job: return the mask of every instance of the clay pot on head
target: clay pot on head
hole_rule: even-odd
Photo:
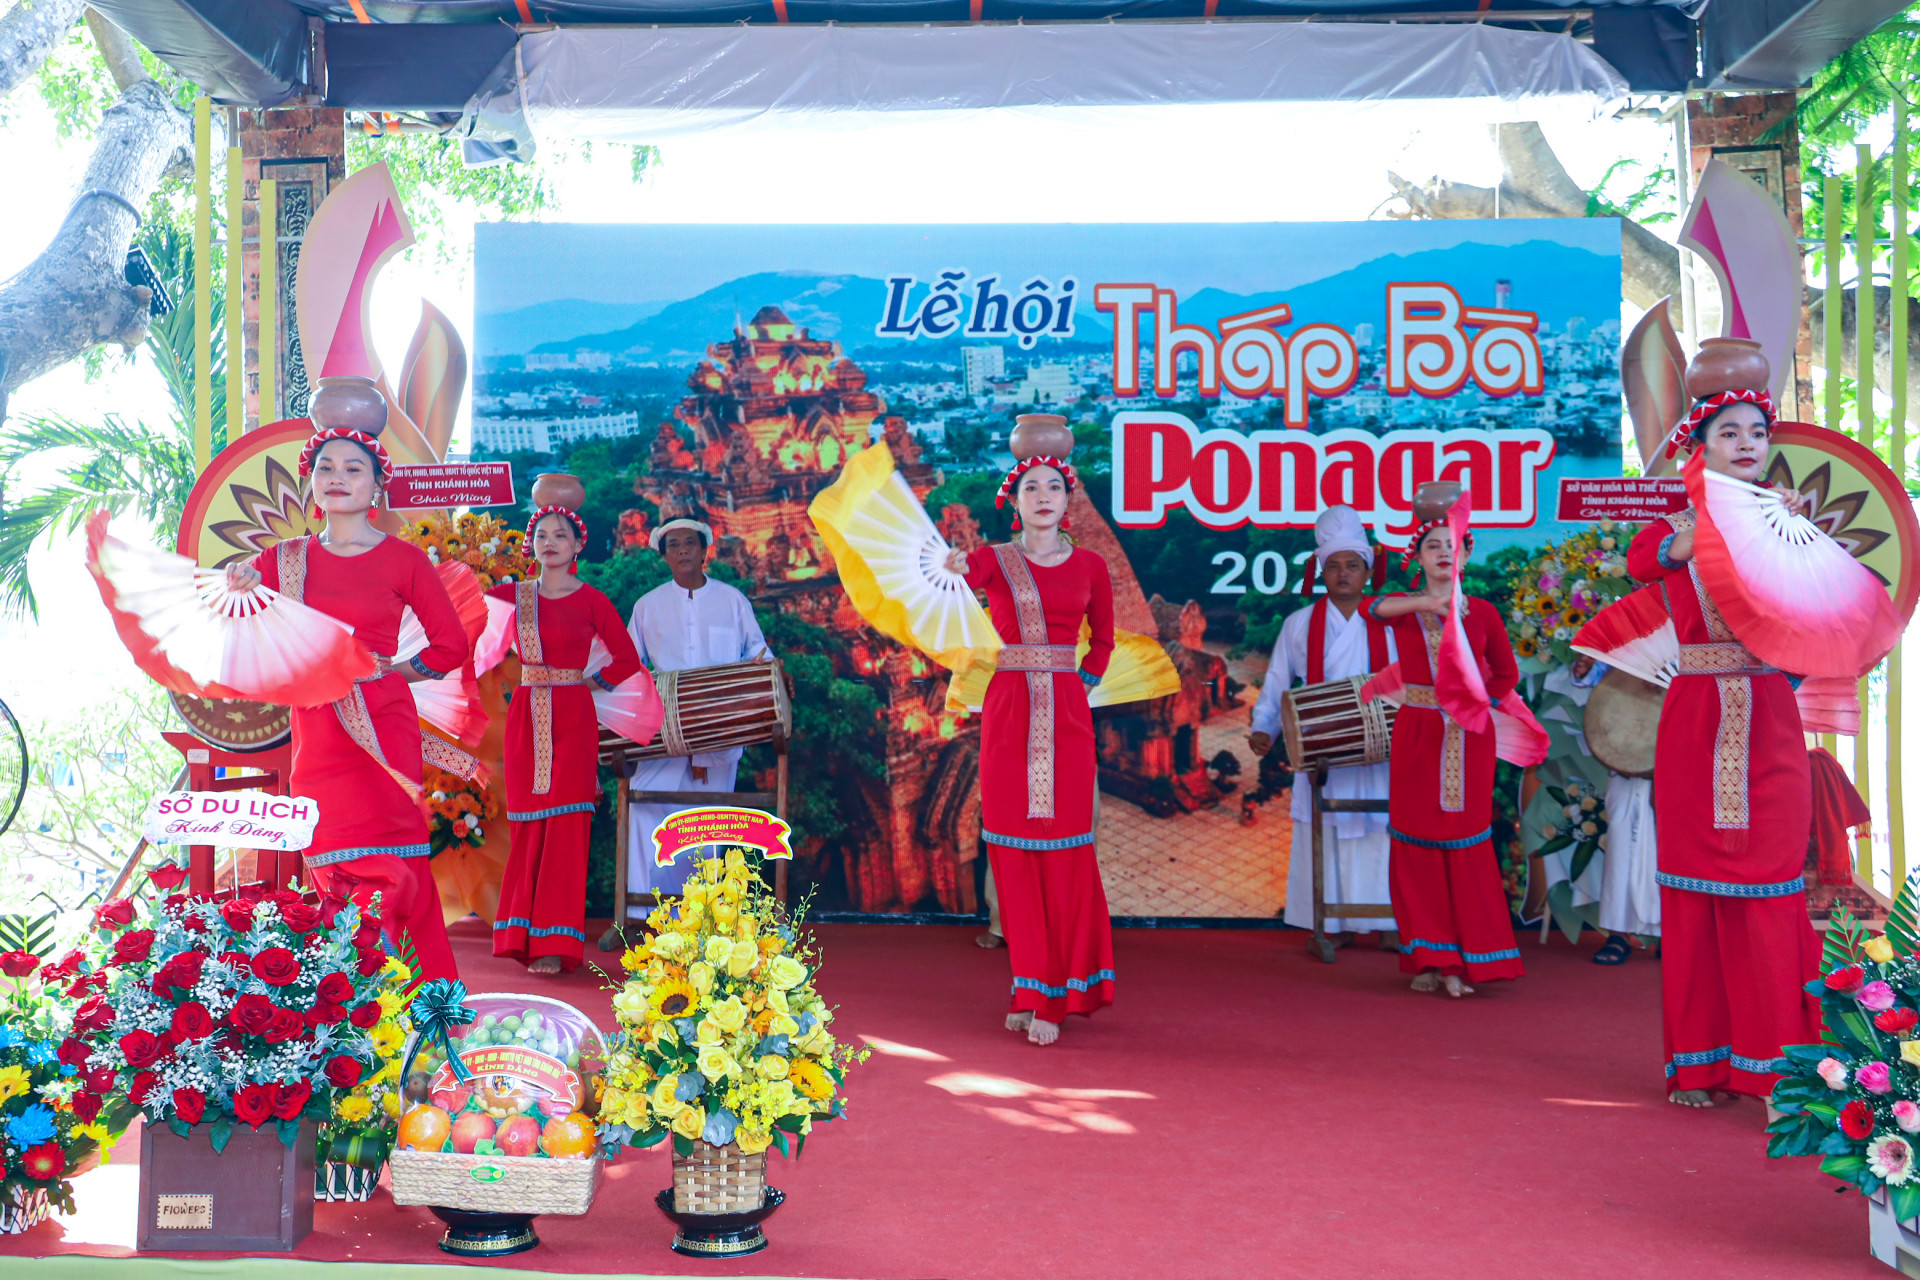
[[[1422,523],[1441,519],[1462,494],[1462,487],[1457,481],[1433,481],[1421,484],[1416,491],[1412,504],[1414,516]]]
[[[574,475],[562,473],[543,473],[535,478],[531,490],[532,501],[535,507],[558,506],[577,511],[584,504],[585,492],[583,482]]]
[[[1017,417],[1015,426],[1008,440],[1009,450],[1018,462],[1036,456],[1049,456],[1065,461],[1074,446],[1074,438],[1064,416],[1053,414],[1025,414]]]
[[[310,401],[309,416],[318,429],[351,429],[376,438],[387,424],[388,403],[372,379],[355,375],[335,375],[320,378]]]
[[[1772,370],[1759,342],[1740,338],[1708,338],[1702,340],[1700,349],[1686,369],[1685,382],[1688,395],[1696,401],[1721,392],[1733,390],[1765,391],[1770,389]]]

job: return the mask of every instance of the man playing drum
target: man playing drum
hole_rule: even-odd
[[[1328,507],[1315,522],[1316,563],[1327,594],[1318,602],[1289,616],[1282,626],[1251,722],[1250,746],[1257,756],[1267,755],[1280,733],[1282,696],[1297,679],[1309,685],[1377,672],[1397,659],[1391,630],[1362,609],[1375,553],[1357,512],[1347,505]],[[1324,891],[1327,903],[1385,903],[1389,897],[1389,843],[1385,813],[1323,813]],[[1284,918],[1289,926],[1313,929],[1309,779],[1297,774],[1291,801],[1293,836]],[[1384,762],[1330,770],[1323,794],[1329,798],[1385,800],[1388,787],[1388,765]],[[1376,926],[1387,931],[1382,945],[1397,946],[1396,923],[1388,919]],[[1341,933],[1345,927],[1337,917],[1326,920],[1326,933]]]
[[[657,673],[752,661],[769,662],[773,659],[747,597],[735,588],[703,573],[713,531],[703,522],[683,518],[666,521],[651,533],[650,545],[663,556],[674,578],[639,598],[628,625],[642,661]],[[642,761],[635,766],[632,790],[733,792],[742,747]],[[629,825],[629,883],[631,893],[679,894],[696,857],[685,853],[670,867],[655,866],[653,834],[660,823],[684,806],[635,803]],[[643,919],[647,908],[629,904],[629,918]]]

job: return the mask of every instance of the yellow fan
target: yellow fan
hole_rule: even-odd
[[[1089,702],[1094,708],[1150,700],[1179,693],[1182,680],[1158,640],[1116,628],[1114,649],[1105,676],[1089,693]],[[979,712],[995,666],[988,658],[955,675],[949,684],[946,710]],[[1077,648],[1077,660],[1083,660],[1090,647],[1090,628],[1084,621]]]
[[[857,612],[875,629],[922,652],[953,671],[963,671],[998,652],[1001,641],[964,578],[945,567],[951,549],[897,470],[885,443],[876,443],[848,460],[836,481],[813,500],[808,513],[835,559],[841,582]]]

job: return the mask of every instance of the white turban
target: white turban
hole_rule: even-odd
[[[1370,570],[1374,562],[1374,549],[1368,539],[1365,527],[1354,508],[1346,505],[1333,505],[1324,510],[1315,522],[1316,560],[1318,568],[1324,573],[1327,560],[1335,552],[1349,551],[1359,554]]]
[[[651,531],[649,541],[651,548],[661,552],[666,532],[676,529],[691,529],[697,531],[702,537],[706,546],[712,546],[714,539],[713,531],[710,526],[703,522],[687,518],[676,518],[663,523]]]

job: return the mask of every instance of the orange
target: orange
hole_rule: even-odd
[[[429,1104],[418,1104],[403,1114],[399,1127],[397,1144],[399,1148],[433,1152],[440,1152],[451,1134],[451,1122],[448,1113],[440,1107]]]
[[[548,1156],[559,1158],[587,1158],[594,1154],[597,1144],[595,1128],[592,1122],[580,1112],[553,1117],[544,1127],[540,1144]]]

